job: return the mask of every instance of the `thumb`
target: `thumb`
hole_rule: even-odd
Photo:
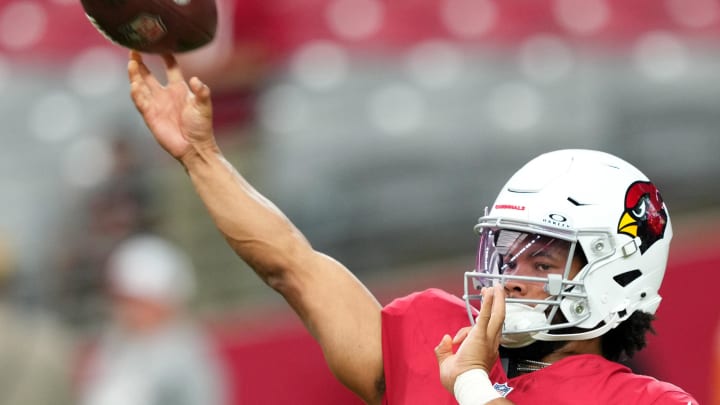
[[[453,339],[447,334],[445,334],[438,345],[435,348],[435,353],[438,364],[442,364],[445,360],[453,354],[452,349],[452,345]]]
[[[198,78],[194,76],[189,81],[189,86],[192,92],[195,96],[200,104],[206,104],[210,102],[210,98],[211,92],[209,87]]]
[[[473,327],[469,326],[468,327],[464,327],[459,330],[456,334],[452,341],[453,344],[459,344],[463,342],[467,337],[472,329],[472,328]]]

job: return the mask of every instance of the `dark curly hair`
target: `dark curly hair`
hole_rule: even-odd
[[[605,333],[601,338],[601,348],[604,357],[612,361],[621,362],[629,360],[637,352],[641,350],[647,345],[646,336],[648,332],[655,334],[655,331],[652,326],[652,322],[656,317],[648,313],[637,311],[632,314],[628,319],[622,322],[616,327]]]
[[[652,327],[652,322],[656,316],[644,312],[636,311],[627,319],[614,328],[602,335],[601,340],[601,348],[603,356],[610,361],[623,362],[632,358],[635,353],[643,349],[647,345],[646,336],[648,332],[655,334],[655,330]],[[580,246],[575,253],[584,265],[588,262],[583,250]]]
[[[655,317],[650,314],[642,312],[635,312],[627,319],[600,337],[602,356],[608,360],[628,365],[629,361],[635,353],[643,349],[647,345],[646,336],[648,332],[655,334],[651,324]],[[541,361],[545,356],[562,348],[569,341],[536,341],[530,345],[520,348],[508,348],[500,346],[500,356],[509,359],[512,364],[522,360],[530,360]],[[579,333],[584,331],[579,328],[565,328],[556,332],[565,333]],[[508,376],[518,375],[518,371],[510,368]]]

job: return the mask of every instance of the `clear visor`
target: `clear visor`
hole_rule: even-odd
[[[484,278],[479,277],[477,289],[495,284],[494,280],[505,281],[511,276],[519,276],[521,280],[540,282],[547,282],[548,276],[555,275],[565,278],[569,275],[574,249],[574,243],[544,235],[513,230],[485,228],[481,230],[475,272],[488,276]],[[549,292],[550,286],[546,286],[546,293],[555,295],[560,292],[555,289]]]
[[[483,227],[479,229],[480,237],[475,270],[466,273],[465,288],[465,301],[481,300],[480,289],[497,284],[504,285],[508,294],[507,303],[516,303],[530,306],[547,315],[547,319],[553,319],[559,308],[562,298],[570,296],[583,298],[583,294],[573,292],[573,287],[582,284],[569,279],[583,264],[573,260],[576,242],[545,235],[517,230]],[[539,330],[554,329],[549,322]]]

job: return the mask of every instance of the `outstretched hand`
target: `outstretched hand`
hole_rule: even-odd
[[[450,393],[454,392],[455,381],[460,374],[471,369],[482,369],[489,373],[498,358],[500,337],[505,316],[505,295],[503,287],[499,285],[490,288],[484,288],[482,292],[483,298],[482,305],[474,326],[460,329],[453,339],[449,335],[445,335],[435,349],[435,353],[439,366],[442,384]],[[460,344],[457,352],[453,354],[453,345]]]
[[[199,147],[214,146],[212,123],[212,107],[210,97],[210,89],[196,77],[186,81],[173,55],[163,55],[167,80],[165,85],[161,84],[144,63],[141,54],[131,50],[128,71],[132,100],[158,143],[173,157],[180,160],[192,150]]]

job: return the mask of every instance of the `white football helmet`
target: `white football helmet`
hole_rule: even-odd
[[[672,231],[667,209],[657,189],[643,173],[625,161],[607,153],[588,150],[561,150],[544,154],[532,160],[514,174],[502,189],[493,205],[479,221],[475,228],[480,237],[476,268],[465,274],[465,299],[470,320],[474,323],[475,305],[481,298],[480,288],[498,283],[504,285],[508,294],[502,345],[509,348],[526,346],[537,340],[552,341],[581,340],[599,336],[618,325],[636,311],[654,314],[661,300],[658,291],[665,271]],[[541,297],[525,295],[525,289],[510,285],[531,285],[543,287]]]

